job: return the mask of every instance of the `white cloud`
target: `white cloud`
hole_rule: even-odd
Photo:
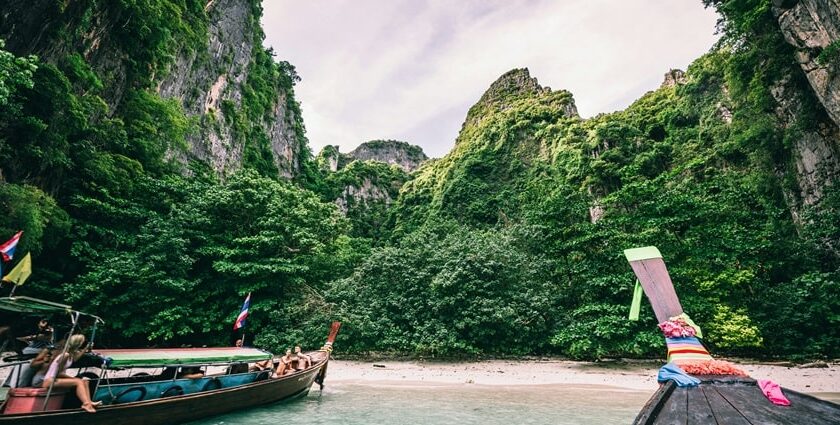
[[[445,1],[327,0],[308,2],[285,0],[271,0],[263,3],[266,45],[274,48],[279,57],[294,64],[303,80],[296,87],[311,144],[316,152],[326,144],[339,144],[344,152],[367,140],[395,138],[422,146],[431,156],[441,156],[451,148],[468,109],[497,77],[512,68],[528,67],[541,84],[571,91],[583,117],[620,109],[660,83],[664,73],[671,68],[684,68],[695,58],[706,52],[717,39],[713,34],[716,17],[712,11],[704,10],[699,0],[589,0]]]

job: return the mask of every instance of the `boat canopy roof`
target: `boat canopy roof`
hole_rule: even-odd
[[[150,367],[188,365],[200,365],[220,363],[247,362],[254,362],[269,359],[273,357],[271,353],[255,348],[220,347],[216,348],[181,348],[159,349],[108,349],[96,350],[98,355],[105,358],[111,358],[110,362],[106,362],[109,368],[142,367]]]
[[[22,296],[10,296],[8,297],[0,297],[0,310],[17,313],[49,314],[66,313],[76,313],[94,318],[101,323],[105,322],[97,316],[81,312],[75,310],[69,305],[62,304],[30,297]]]

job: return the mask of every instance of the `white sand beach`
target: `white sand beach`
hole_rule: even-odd
[[[329,367],[328,378],[329,382],[380,384],[390,385],[397,384],[411,385],[460,384],[509,386],[524,385],[603,385],[633,390],[652,391],[657,388],[656,375],[661,363],[652,361],[631,361],[594,363],[563,360],[493,360],[474,362],[395,361],[380,360],[366,361],[332,360]],[[754,379],[772,379],[784,387],[835,401],[840,401],[840,363],[829,363],[827,368],[801,368],[797,367],[735,362]]]

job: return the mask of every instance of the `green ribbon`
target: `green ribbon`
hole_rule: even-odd
[[[639,316],[643,290],[638,280],[636,280],[635,285],[633,299],[631,305],[629,316],[629,320],[636,321],[639,319]]]

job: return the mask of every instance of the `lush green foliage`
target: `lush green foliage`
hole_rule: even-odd
[[[11,93],[22,88],[31,88],[33,84],[32,79],[32,74],[36,68],[35,62],[35,58],[19,58],[4,50],[2,50],[5,44],[2,39],[0,41],[0,106],[6,106],[8,102]]]
[[[107,344],[226,344],[231,333],[227,332],[246,292],[253,292],[251,335],[272,348],[297,342],[320,345],[328,318],[321,293],[326,282],[337,275],[345,275],[367,246],[347,237],[347,224],[336,208],[310,192],[276,180],[277,172],[269,173],[257,163],[246,161],[247,170],[219,182],[202,164],[190,164],[192,178],[182,177],[182,165],[169,159],[185,147],[185,138],[196,124],[186,118],[179,104],[143,89],[129,89],[116,113],[99,97],[104,83],[80,56],[73,53],[56,65],[42,63],[33,58],[19,58],[0,50],[4,63],[3,86],[9,92],[0,105],[0,158],[3,162],[0,207],[4,213],[0,229],[5,236],[24,229],[21,251],[32,251],[37,271],[25,294],[72,301],[77,307],[105,316],[112,331],[103,334]],[[280,92],[294,84],[294,70],[284,63],[276,64],[265,50],[254,66],[271,73],[261,78],[256,67],[247,86],[244,105],[255,110],[231,115],[243,117],[245,129],[257,128],[268,116]],[[274,179],[257,176],[254,171],[274,175]],[[286,107],[297,107],[292,98]]]
[[[707,342],[714,350],[732,353],[838,355],[836,307],[828,299],[838,290],[837,211],[832,191],[812,208],[801,225],[790,218],[798,210],[792,142],[823,119],[765,1],[752,2],[713,2],[724,16],[720,28],[727,33],[717,50],[697,60],[688,70],[685,84],[650,92],[624,111],[583,121],[568,114],[569,93],[513,88],[504,75],[471,111],[452,153],[423,167],[404,188],[393,210],[395,247],[378,251],[344,284],[365,289],[365,300],[377,299],[375,306],[401,305],[408,289],[400,283],[395,290],[381,283],[411,272],[406,268],[390,276],[389,270],[399,267],[389,258],[418,256],[410,252],[440,220],[456,220],[461,232],[506,232],[509,227],[530,229],[528,239],[541,260],[523,256],[529,267],[545,270],[552,293],[542,343],[528,344],[529,350],[556,352],[583,358],[622,355],[649,355],[663,348],[649,312],[640,324],[626,322],[633,277],[620,252],[633,246],[656,245],[663,251],[684,307],[707,331]],[[400,310],[383,308],[368,313],[370,306],[347,295],[346,315],[363,310],[361,338],[366,346],[439,353],[418,342],[426,321],[406,322]],[[779,120],[771,88],[781,80],[798,89],[786,93],[802,106],[797,121],[789,125]],[[492,352],[496,349],[471,340],[451,339],[452,352]],[[437,272],[410,275],[418,288],[432,287]]]
[[[553,326],[556,288],[548,279],[548,262],[522,245],[523,236],[515,234],[529,229],[508,229],[499,232],[470,230],[452,222],[423,229],[405,238],[397,245],[376,249],[362,266],[355,270],[352,276],[336,282],[330,291],[330,297],[340,309],[342,318],[348,325],[340,340],[343,348],[358,351],[377,351],[427,355],[524,354],[542,350],[546,344],[544,336]]]
[[[74,249],[87,270],[64,291],[75,304],[100,312],[123,337],[139,342],[150,341],[165,343],[226,343],[230,326],[246,293],[253,292],[251,331],[259,338],[281,329],[294,329],[324,315],[317,308],[326,279],[342,270],[342,259],[350,245],[343,231],[344,224],[335,207],[321,202],[313,195],[285,183],[246,173],[233,176],[221,184],[212,181],[185,181],[175,178],[159,181],[147,179],[136,185],[136,193],[130,200],[79,198],[76,203],[89,211],[99,211],[80,227],[83,232],[93,234],[114,230],[115,225],[102,219],[123,212],[120,222],[138,221],[138,227],[120,229],[110,238],[95,243],[77,242]],[[292,333],[278,341],[288,344],[302,335]]]
[[[355,160],[336,172],[326,173],[321,194],[326,200],[339,200],[351,224],[351,235],[355,237],[369,239],[377,242],[386,240],[390,236],[389,209],[391,203],[397,199],[400,189],[409,178],[408,174],[399,167],[375,161],[361,161]]]
[[[404,353],[427,356],[551,353],[581,358],[661,355],[663,344],[650,309],[644,306],[639,323],[625,320],[634,279],[621,250],[642,245],[657,245],[664,254],[684,307],[705,330],[710,348],[728,353],[838,356],[840,348],[840,184],[826,185],[818,202],[804,206],[798,190],[792,150],[800,136],[826,122],[776,25],[768,0],[703,2],[721,12],[722,42],[688,69],[685,82],[648,93],[624,111],[583,120],[575,115],[570,92],[542,90],[520,69],[505,75],[469,112],[453,151],[410,175],[384,164],[358,161],[341,163],[337,172],[324,171],[326,156],[312,162],[292,88],[298,77],[290,63],[273,61],[272,52],[255,45],[239,104],[224,101],[219,105],[243,152],[243,171],[219,178],[202,163],[173,163],[197,125],[215,125],[187,119],[178,103],[161,98],[149,89],[165,73],[179,49],[196,49],[206,41],[206,14],[200,1],[122,0],[57,7],[44,40],[63,40],[69,54],[48,63],[0,52],[0,212],[0,234],[26,231],[21,249],[33,251],[38,271],[27,293],[65,299],[105,317],[114,332],[106,333],[106,344],[223,344],[245,293],[253,292],[250,332],[258,345],[276,349],[291,343],[319,344],[327,321],[338,317],[346,322],[338,344],[342,351]],[[127,59],[127,82],[113,111],[103,98],[120,76],[98,74],[81,53],[80,34],[104,16],[121,25],[112,36],[124,52],[139,52]],[[288,182],[276,178],[291,173],[274,163],[265,123],[291,116],[300,169]],[[781,122],[772,89],[780,81],[799,108],[794,122]],[[337,199],[348,211],[345,219],[334,204]]]

